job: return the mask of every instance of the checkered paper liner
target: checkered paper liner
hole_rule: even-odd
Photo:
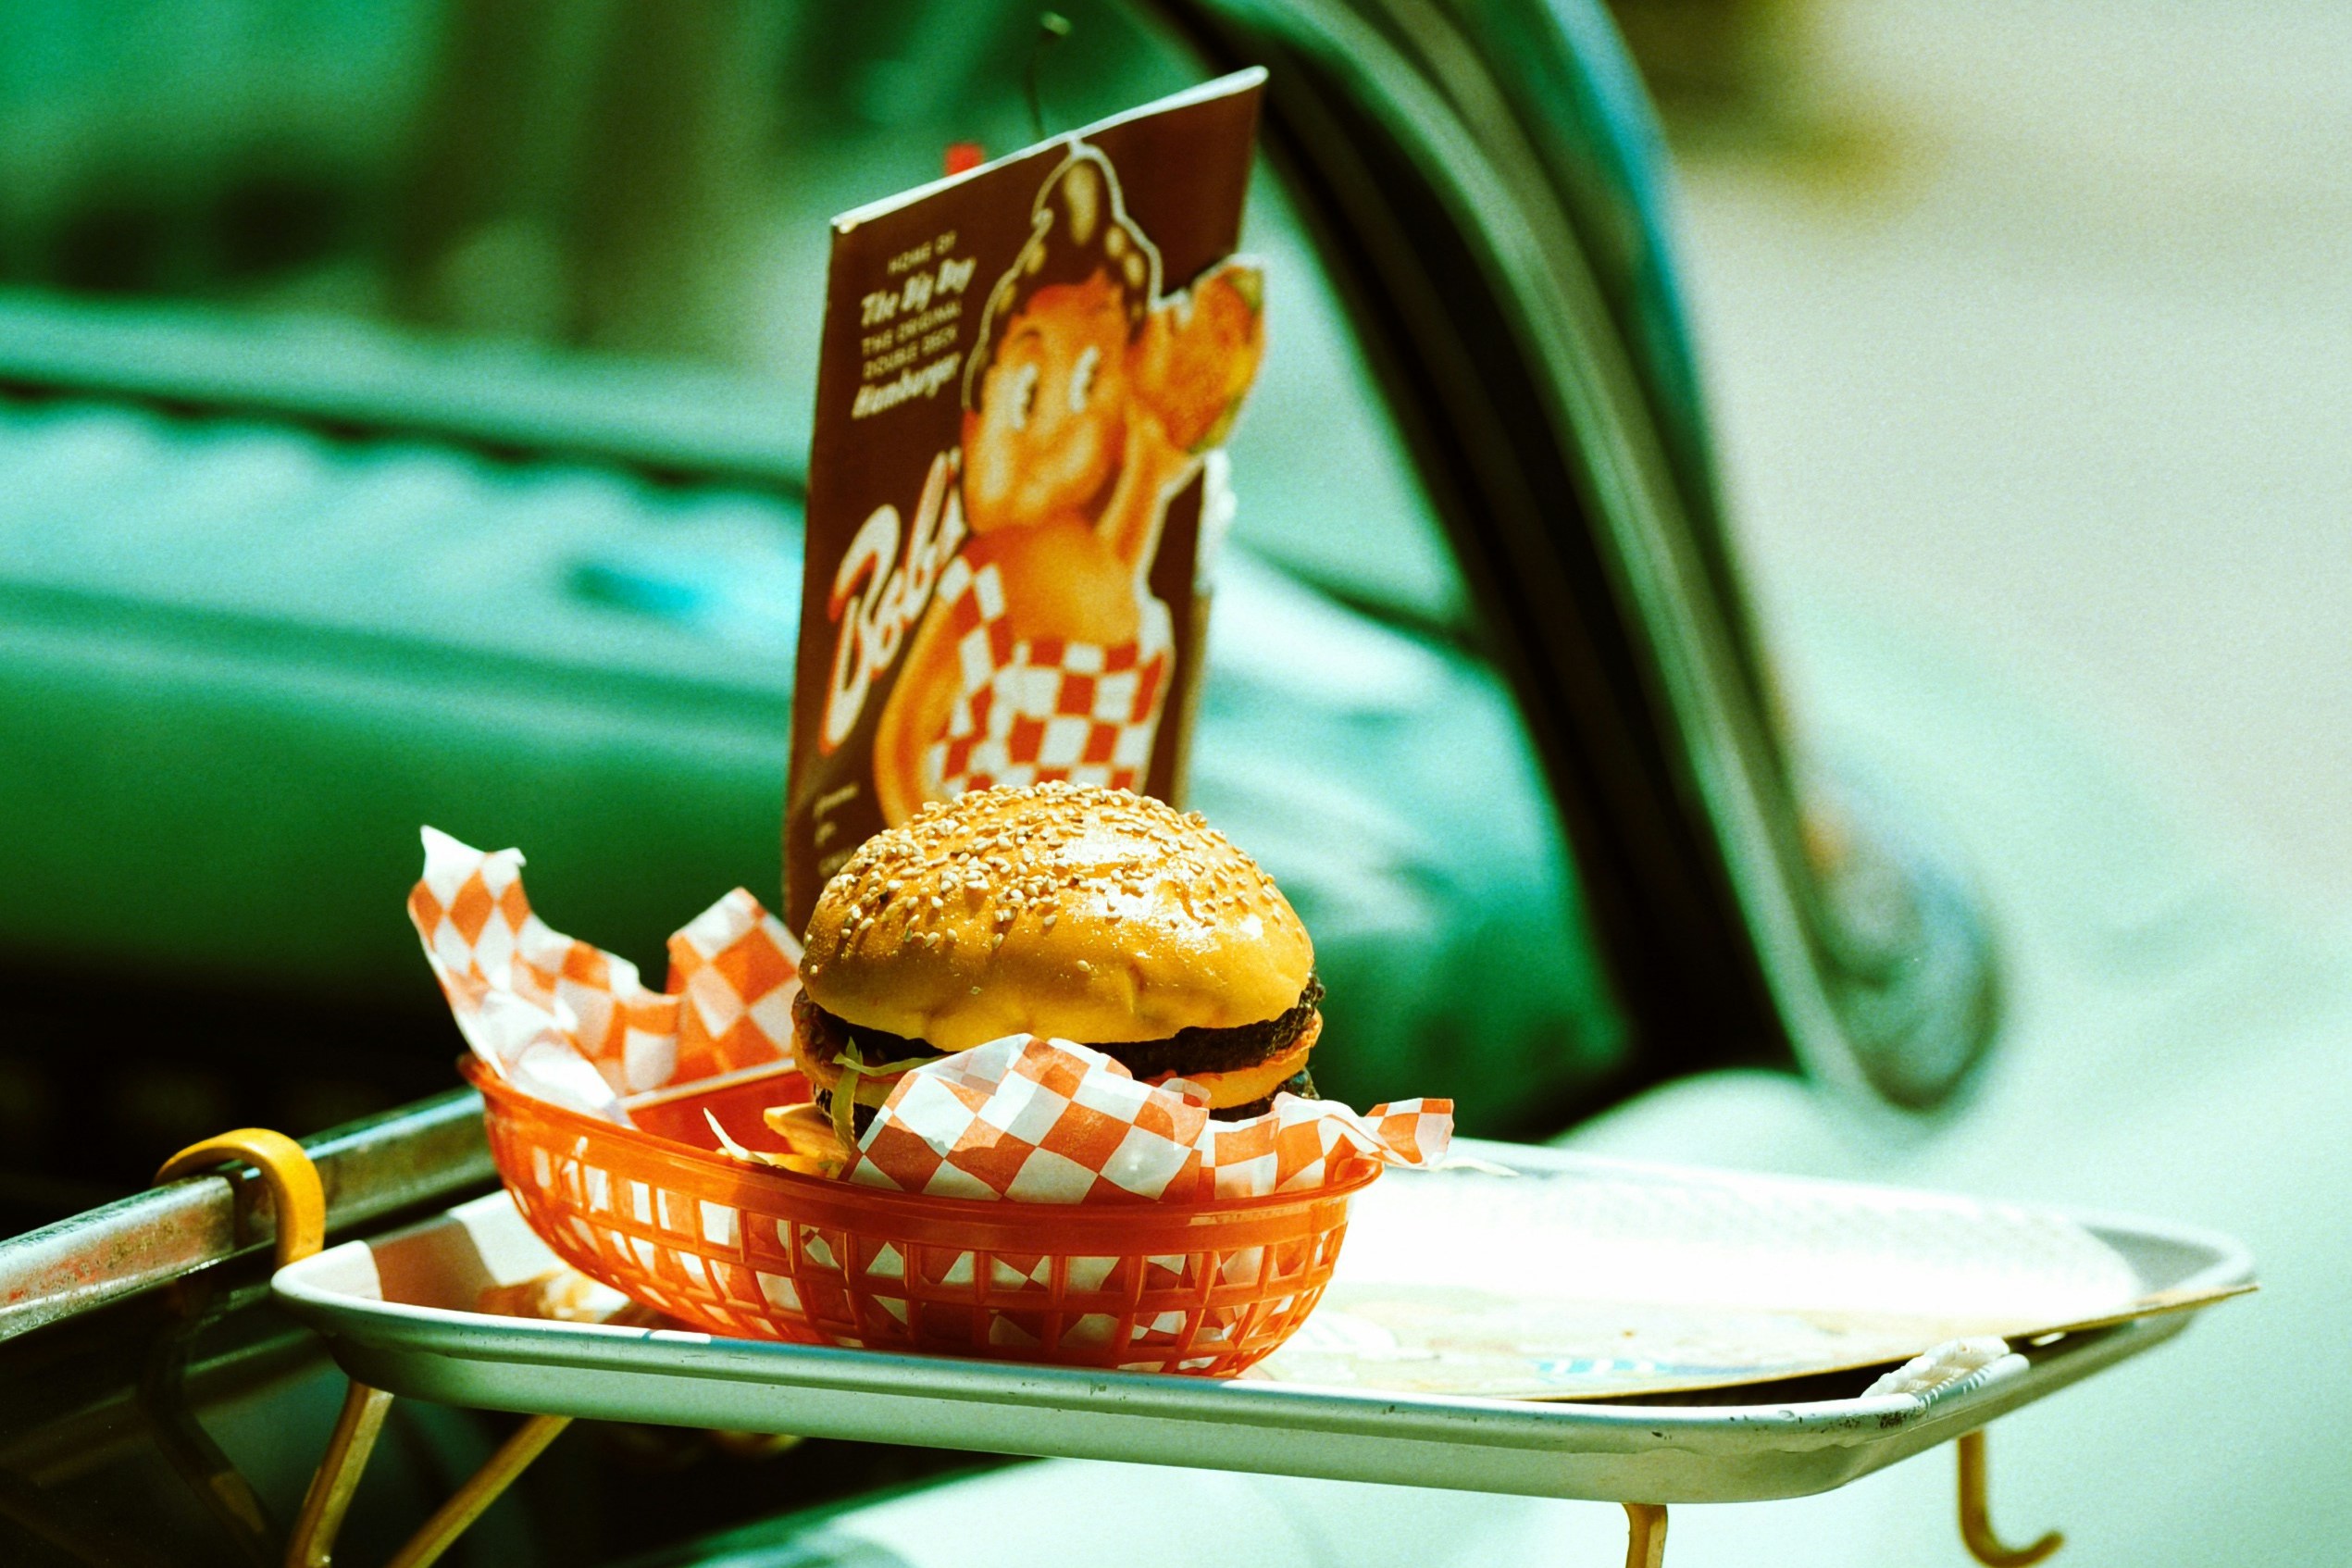
[[[670,939],[668,989],[652,992],[628,961],[553,930],[532,913],[522,885],[520,851],[480,852],[429,827],[424,828],[425,873],[409,894],[408,912],[462,1033],[476,1054],[508,1081],[539,1098],[626,1125],[625,1097],[790,1059],[801,944],[745,890],[735,889]]]
[[[944,734],[923,753],[926,781],[934,796],[950,797],[972,790],[1059,780],[1139,790],[1150,758],[1170,674],[1170,636],[1165,607],[1147,599],[1142,633],[1137,641],[1108,648],[1058,639],[1016,640],[1005,618],[1008,599],[994,564],[974,569],[961,554],[942,573],[937,596],[948,612],[960,667],[960,689]]]
[[[877,1114],[844,1173],[851,1182],[927,1196],[1058,1204],[1248,1199],[1315,1188],[1338,1179],[1363,1162],[1417,1166],[1442,1160],[1451,1133],[1450,1101],[1420,1099],[1375,1107],[1367,1117],[1334,1102],[1277,1094],[1268,1113],[1240,1121],[1214,1121],[1199,1089],[1179,1078],[1156,1087],[1137,1081],[1116,1060],[1085,1046],[1032,1036],[1011,1036],[905,1072]]]

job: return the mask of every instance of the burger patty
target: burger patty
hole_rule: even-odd
[[[1271,1058],[1292,1045],[1307,1028],[1325,992],[1318,977],[1312,972],[1296,1003],[1278,1016],[1263,1022],[1221,1028],[1188,1027],[1164,1039],[1125,1042],[1081,1041],[1118,1061],[1139,1078],[1151,1079],[1171,1073],[1207,1074],[1244,1068]],[[938,1053],[929,1043],[849,1023],[823,1009],[803,989],[794,1000],[794,1017],[801,1038],[830,1057],[840,1056],[845,1045],[853,1042],[862,1060],[868,1063],[896,1062]]]
[[[1264,1114],[1271,1110],[1276,1094],[1287,1093],[1304,1099],[1319,1099],[1309,1070],[1303,1068],[1275,1090],[1254,1101],[1237,1106],[1211,1110],[1210,1116],[1214,1120],[1238,1121]],[[860,1102],[852,1106],[852,1131],[861,1138],[871,1125],[879,1108]],[[818,1108],[829,1116],[832,1112],[832,1096],[829,1090],[818,1089],[814,1100]]]
[[[1268,1060],[1293,1046],[1313,1022],[1325,989],[1313,971],[1297,1002],[1283,1014],[1263,1022],[1222,1028],[1190,1027],[1161,1039],[1129,1042],[1088,1043],[1121,1063],[1138,1078],[1150,1079],[1170,1073],[1206,1074],[1239,1069]]]
[[[1319,1095],[1308,1069],[1302,1069],[1263,1098],[1241,1105],[1211,1110],[1211,1119],[1229,1121],[1242,1120],[1264,1114],[1272,1109],[1276,1094],[1286,1093],[1303,1099],[1318,1099]]]

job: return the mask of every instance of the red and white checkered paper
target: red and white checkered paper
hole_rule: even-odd
[[[1367,1161],[1421,1166],[1443,1159],[1451,1133],[1450,1101],[1421,1099],[1382,1105],[1364,1116],[1335,1102],[1277,1094],[1268,1114],[1243,1121],[1215,1121],[1197,1088],[1178,1078],[1155,1087],[1139,1082],[1114,1058],[1083,1046],[1030,1036],[1011,1036],[905,1072],[870,1125],[844,1175],[852,1182],[938,1196],[1056,1203],[1232,1199],[1304,1190],[1340,1179]]]
[[[522,853],[514,848],[488,853],[426,827],[424,875],[409,894],[408,911],[462,1032],[478,1055],[518,1088],[535,1096],[626,1124],[622,1098],[783,1060],[790,1056],[801,944],[746,891],[737,888],[670,939],[667,990],[653,993],[627,960],[552,930],[531,912],[521,884]]]
[[[1138,641],[1108,648],[1058,639],[1015,640],[1004,618],[1007,595],[993,564],[976,570],[960,555],[942,572],[937,597],[948,609],[961,671],[959,694],[943,735],[925,750],[926,783],[934,796],[950,797],[971,790],[1061,780],[1139,790],[1148,765],[1170,672],[1170,637],[1165,608],[1146,597],[1143,634]]]

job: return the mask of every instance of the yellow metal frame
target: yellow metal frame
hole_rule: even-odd
[[[1623,1505],[1628,1517],[1628,1543],[1625,1568],[1662,1568],[1664,1546],[1667,1531],[1667,1510],[1664,1505],[1627,1503]]]
[[[1971,1554],[1987,1568],[2028,1568],[2050,1557],[2063,1545],[2064,1536],[2054,1530],[2022,1549],[2006,1546],[1992,1530],[1987,1500],[1988,1481],[1985,1432],[1968,1433],[1958,1440],[1959,1494],[1959,1524],[1963,1541]]]
[[[256,1167],[272,1195],[276,1221],[275,1263],[280,1268],[319,1251],[323,1244],[326,1217],[323,1188],[316,1168],[299,1144],[284,1135],[267,1128],[242,1128],[221,1134],[182,1149],[158,1169],[154,1185],[204,1174],[236,1159]]]
[[[2007,1546],[1992,1530],[1989,1514],[1985,1433],[1981,1430],[1963,1435],[1957,1442],[1959,1524],[1963,1542],[1970,1554],[1987,1568],[2032,1568],[2056,1553],[2064,1543],[2062,1532],[2051,1531],[2022,1549]],[[1624,1503],[1628,1520],[1627,1568],[1663,1568],[1663,1552],[1668,1525],[1665,1505]]]
[[[256,1166],[272,1195],[277,1223],[275,1263],[281,1268],[320,1251],[325,1236],[325,1196],[316,1167],[295,1141],[269,1129],[243,1128],[211,1138],[175,1153],[157,1173],[156,1183],[201,1175],[234,1159]],[[392,1394],[353,1380],[319,1465],[306,1493],[283,1560],[289,1568],[330,1568],[335,1543],[392,1400]],[[569,1416],[538,1415],[525,1420],[481,1468],[393,1555],[386,1568],[423,1568],[438,1560],[468,1526],[486,1511],[568,1425]]]
[[[325,1203],[317,1169],[295,1141],[271,1130],[245,1127],[202,1141],[176,1153],[157,1173],[156,1183],[204,1174],[233,1159],[255,1165],[272,1194],[277,1217],[276,1263],[280,1268],[319,1251],[324,1240]],[[284,1557],[288,1568],[330,1568],[333,1547],[394,1396],[354,1380],[304,1502]],[[386,1568],[425,1568],[439,1559],[572,1421],[570,1416],[530,1416],[391,1560]],[[1969,1433],[1958,1439],[1960,1529],[1968,1551],[1986,1568],[2031,1568],[2059,1550],[2064,1537],[2053,1530],[2022,1549],[2005,1546],[1990,1526],[1985,1433]],[[1664,1504],[1627,1503],[1627,1568],[1662,1568],[1669,1514]]]

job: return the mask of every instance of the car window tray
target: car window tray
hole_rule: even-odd
[[[1870,1371],[1638,1402],[1546,1401],[1077,1370],[726,1339],[687,1330],[504,1317],[470,1310],[485,1288],[530,1278],[555,1264],[502,1190],[390,1236],[342,1244],[280,1271],[273,1288],[282,1306],[318,1332],[353,1378],[391,1393],[472,1408],[1040,1456],[1076,1457],[1645,1504],[1765,1500],[1823,1492],[1940,1443],[2171,1338],[2191,1314],[2159,1311],[2031,1343],[1923,1393],[1861,1397]],[[1634,1164],[1537,1149],[1463,1140],[1457,1150],[1632,1213],[1650,1238],[1684,1226],[1682,1261],[1725,1245],[1724,1268],[1736,1270],[1759,1225],[1798,1231],[1769,1238],[1783,1262],[1810,1237],[1833,1251],[1889,1235],[1890,1216],[1983,1213],[1986,1207],[1891,1189]],[[2251,1259],[2230,1239],[2148,1221],[2078,1217],[2068,1226],[2110,1248],[2137,1287],[2129,1300],[2194,1299],[2251,1281]],[[1450,1193],[1437,1183],[1499,1177],[1442,1172],[1384,1178],[1362,1196],[1350,1238]],[[1828,1255],[1798,1272],[1833,1275],[1840,1260]],[[1350,1258],[1344,1251],[1332,1299],[1341,1300]]]

